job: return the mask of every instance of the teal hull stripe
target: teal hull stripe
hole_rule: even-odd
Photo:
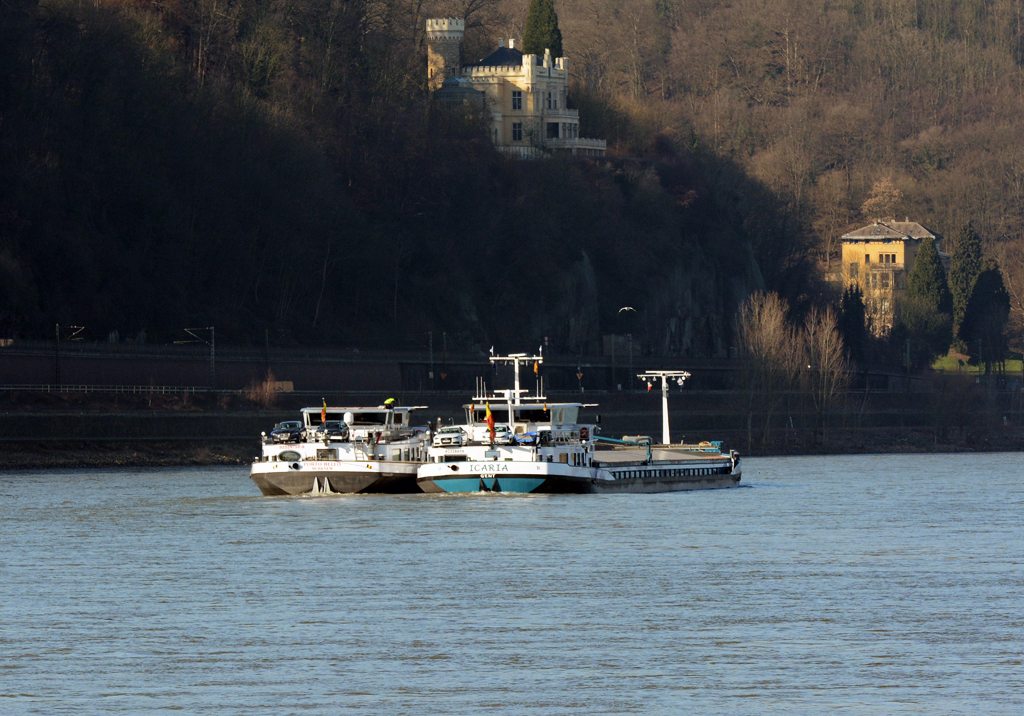
[[[545,478],[534,478],[503,477],[499,478],[483,478],[483,482],[486,488],[493,491],[497,482],[501,492],[528,493],[538,488],[545,482]],[[440,488],[448,493],[463,492],[480,492],[481,477],[472,478],[433,478],[433,482]]]

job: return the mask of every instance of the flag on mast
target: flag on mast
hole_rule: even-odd
[[[489,406],[489,402],[485,403],[486,410],[485,415],[485,420],[489,430],[491,443],[494,443],[495,439],[495,420]]]
[[[323,405],[321,412],[321,422],[324,423],[326,422],[327,410],[326,400],[322,397]]]

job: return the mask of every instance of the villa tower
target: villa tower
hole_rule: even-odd
[[[440,19],[427,19],[426,24],[426,31],[428,74],[428,85],[430,90],[437,90],[447,78],[459,76],[461,72],[461,45],[464,37],[465,21],[459,18],[442,18]]]

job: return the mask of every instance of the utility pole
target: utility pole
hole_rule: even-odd
[[[633,338],[631,333],[628,334],[629,342],[630,361],[629,374],[629,392],[632,392],[632,382],[634,378],[633,367]]]
[[[211,362],[210,367],[210,378],[211,390],[215,391],[216,387],[215,376],[216,378],[215,367],[215,327],[210,327],[211,336],[210,345],[211,351],[210,358]]]
[[[59,323],[56,326],[55,358],[55,383],[59,391],[61,387],[61,377],[60,354],[60,328]]]
[[[210,391],[215,392],[216,383],[215,360],[215,327],[207,327],[205,328],[188,328],[182,329],[197,341],[175,341],[175,344],[200,342],[205,343],[210,346]],[[205,330],[210,331],[210,340],[207,341],[194,332]]]

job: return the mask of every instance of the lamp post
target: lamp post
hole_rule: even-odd
[[[671,444],[670,435],[668,409],[668,380],[674,378],[679,386],[682,387],[685,381],[692,375],[685,371],[647,371],[646,373],[637,375],[638,378],[645,381],[650,389],[651,382],[660,378],[661,382],[662,400],[662,427],[663,437],[662,444],[667,445]]]

